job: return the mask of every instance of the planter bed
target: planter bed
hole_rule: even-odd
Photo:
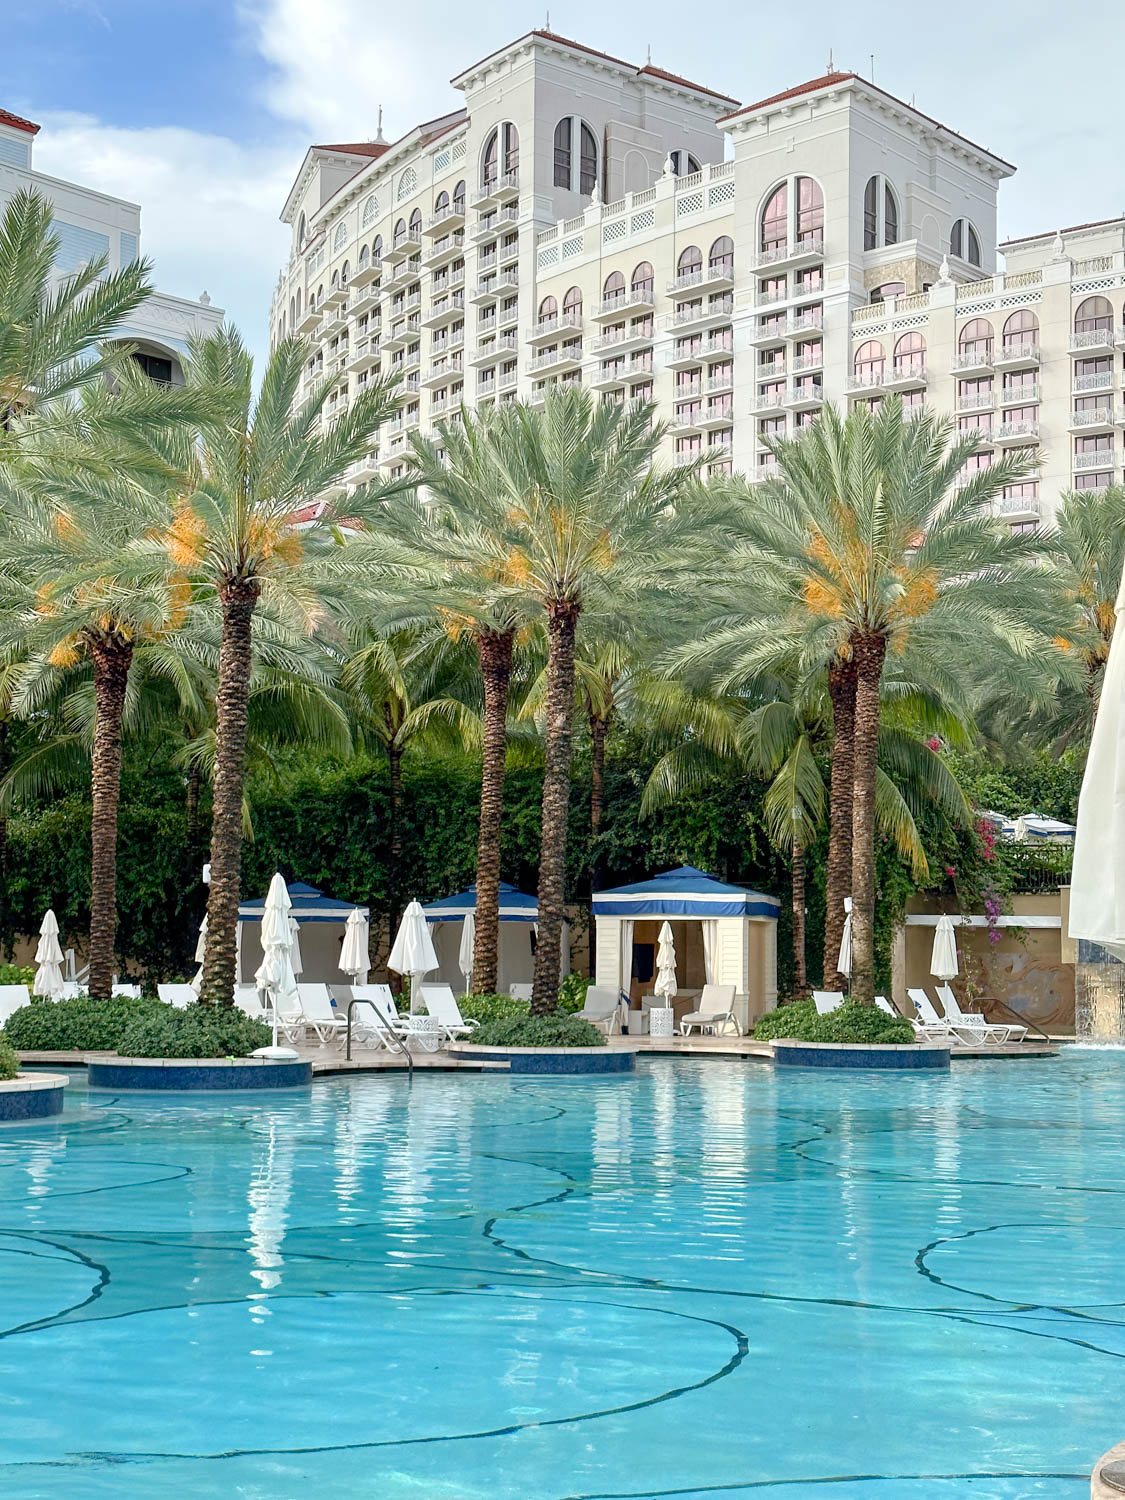
[[[42,1119],[62,1113],[64,1089],[69,1082],[68,1076],[61,1074],[43,1073],[19,1075],[13,1080],[0,1082],[0,1123],[7,1123]]]
[[[950,1061],[950,1047],[942,1043],[896,1044],[840,1043],[809,1042],[790,1038],[778,1038],[771,1041],[774,1062],[779,1066],[829,1068],[857,1070],[927,1070],[948,1069]]]
[[[87,1054],[88,1084],[91,1089],[193,1091],[264,1090],[305,1086],[311,1083],[312,1069],[310,1061],[282,1061],[256,1058],[152,1059],[133,1059],[104,1054]]]
[[[612,1074],[635,1071],[635,1060],[633,1052],[612,1050],[602,1047],[485,1047],[462,1042],[451,1045],[449,1051],[458,1057],[483,1063],[506,1064],[510,1073],[531,1074]]]

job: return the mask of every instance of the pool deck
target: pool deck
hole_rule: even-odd
[[[772,1061],[770,1044],[745,1037],[692,1035],[688,1037],[665,1038],[614,1036],[608,1039],[609,1048],[632,1051],[639,1055],[739,1058]],[[360,1072],[399,1071],[409,1066],[402,1055],[385,1050],[355,1047],[352,1060],[345,1059],[342,1048],[304,1045],[296,1048],[301,1058],[311,1061],[313,1074],[319,1076]],[[977,1048],[953,1047],[950,1056],[953,1063],[983,1059],[1026,1060],[1057,1056],[1059,1046],[1040,1042],[982,1046]],[[507,1071],[507,1064],[462,1058],[443,1049],[432,1054],[418,1049],[412,1051],[415,1070]],[[21,1062],[36,1066],[52,1065],[81,1066],[90,1060],[117,1061],[115,1054],[74,1051],[21,1052]]]

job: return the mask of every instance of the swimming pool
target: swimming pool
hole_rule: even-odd
[[[1125,1054],[1080,1053],[1048,1062],[963,1064],[938,1077],[777,1072],[764,1063],[648,1059],[627,1077],[533,1080],[474,1075],[352,1076],[274,1098],[71,1094],[62,1121],[0,1130],[0,1491],[19,1500],[160,1496],[409,1500],[563,1500],[645,1496],[932,1500],[1086,1496],[1092,1461],[1125,1433],[1125,1180]]]

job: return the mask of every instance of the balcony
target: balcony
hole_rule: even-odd
[[[531,345],[556,339],[564,332],[576,332],[582,329],[582,317],[580,313],[565,312],[558,316],[542,319],[533,327],[527,331],[526,340]]]
[[[519,310],[517,304],[507,308],[501,307],[498,314],[497,326],[502,329],[511,329],[519,322]]]
[[[1108,370],[1089,374],[1077,375],[1073,381],[1073,390],[1078,393],[1113,389],[1113,372]]]
[[[429,389],[446,383],[452,379],[462,377],[464,368],[463,360],[460,355],[454,355],[430,365],[425,372],[421,381],[421,385]]]
[[[994,409],[997,403],[995,392],[987,391],[956,397],[956,411],[961,412],[985,411]]]
[[[411,451],[406,435],[401,433],[390,438],[382,449],[378,461],[381,469],[388,469],[404,464]]]
[[[783,314],[770,321],[772,326],[765,326],[760,322],[756,324],[750,335],[750,342],[756,346],[780,345],[785,341],[788,331],[787,324]]]
[[[780,471],[776,462],[759,461],[755,465],[752,477],[755,482],[764,482],[778,477]]]
[[[371,311],[379,302],[380,292],[377,287],[369,286],[356,290],[353,282],[353,289],[348,311],[349,316],[353,319]]]
[[[994,350],[993,364],[997,368],[1038,368],[1040,363],[1040,348],[1037,342],[1022,342],[1002,345]]]
[[[410,283],[419,279],[421,272],[421,261],[412,258],[404,260],[398,265],[392,268],[383,287],[384,291],[403,288]]]
[[[437,239],[421,256],[421,265],[434,270],[440,268],[464,253],[465,238],[463,232],[457,231]]]
[[[994,352],[992,346],[963,350],[954,355],[951,362],[951,370],[953,374],[966,375],[977,373],[987,374],[992,372],[994,365]]]
[[[321,327],[321,335],[326,338],[336,336],[347,327],[347,309],[346,302],[338,302],[330,309],[325,302],[326,309]]]
[[[627,316],[630,312],[643,312],[654,307],[654,295],[651,287],[636,287],[623,290],[604,298],[592,314],[595,321],[604,322]]]
[[[407,344],[418,338],[420,330],[420,319],[415,315],[409,318],[401,319],[394,323],[382,338],[382,347],[384,351],[393,352],[405,348]]]
[[[321,305],[325,311],[334,310],[342,306],[347,300],[348,293],[346,284],[342,286],[336,285],[325,297]]]
[[[647,347],[653,343],[654,335],[651,331],[642,331],[638,329],[627,329],[623,331],[611,331],[592,340],[590,346],[591,352],[600,354],[611,353],[623,354]]]
[[[396,266],[413,255],[420,253],[422,246],[421,232],[407,229],[384,246],[383,259],[387,264]]]
[[[464,201],[455,199],[446,207],[429,218],[425,228],[426,235],[433,238],[442,238],[449,232],[459,230],[464,226],[466,214]]]
[[[420,320],[420,326],[432,329],[440,328],[464,316],[465,301],[463,292],[455,292],[432,302],[425,319]]]
[[[688,368],[712,359],[733,359],[733,348],[730,342],[711,339],[685,340],[685,346],[673,349],[666,361],[666,367],[674,370]],[[765,379],[769,377],[764,373],[760,378]]]
[[[479,279],[470,299],[476,305],[486,304],[511,291],[518,289],[518,272],[513,269],[507,269]]]
[[[699,331],[725,325],[730,322],[733,314],[733,298],[720,298],[710,304],[696,307],[681,307],[669,318],[667,327],[675,333],[690,331]]]
[[[1070,334],[1069,351],[1073,353],[1087,353],[1091,351],[1113,351],[1115,336],[1112,328],[1099,328]]]
[[[653,370],[650,360],[639,361],[634,359],[626,361],[623,375],[626,383],[641,383],[653,380]]]
[[[518,377],[518,372],[514,369],[500,371],[497,380],[497,388],[502,391],[513,389],[517,385]]]
[[[366,484],[377,477],[378,470],[377,455],[373,452],[369,452],[365,456],[353,463],[347,472],[345,477],[349,484],[354,485]]]
[[[382,269],[382,263],[380,259],[374,259],[354,272],[351,278],[350,285],[354,289],[363,289],[380,278]]]
[[[1022,444],[1038,440],[1040,427],[1038,420],[1020,420],[1012,422],[1002,422],[994,429],[993,440],[997,446],[1006,446]]]
[[[823,402],[823,388],[818,385],[801,386],[793,385],[786,392],[783,405],[787,408],[793,410],[805,410],[820,406]]]
[[[519,197],[519,171],[512,171],[496,177],[473,195],[473,205],[481,211],[506,204]]]
[[[615,361],[601,366],[588,378],[587,383],[591,388],[601,391],[609,391],[623,388],[627,383],[626,369],[627,365],[625,361]]]
[[[1038,518],[1041,514],[1041,506],[1039,498],[1034,496],[1001,496],[995,503],[995,510],[997,515],[1007,518]]]
[[[407,372],[420,370],[421,362],[420,348],[416,345],[406,352],[399,368]],[[408,384],[407,389],[417,389],[417,382],[412,386]]]
[[[1034,405],[1041,400],[1039,384],[1035,383],[1024,386],[1006,386],[1002,388],[1000,395],[1000,404],[1005,407]]]
[[[369,370],[380,361],[380,344],[379,337],[359,340],[350,356],[346,367],[348,371],[356,374]]]
[[[666,283],[666,289],[669,296],[675,299],[724,290],[733,290],[734,282],[733,267],[714,265],[681,274]]]
[[[582,361],[582,352],[580,347],[576,349],[561,349],[545,352],[530,360],[524,368],[529,376],[537,376],[549,371],[558,373],[580,369]]]
[[[723,393],[734,389],[733,366],[728,374],[711,376],[703,383],[704,393],[711,394]]]
[[[807,237],[797,242],[790,242],[761,250],[753,258],[752,265],[755,270],[788,267],[797,267],[814,263],[824,258],[824,244],[822,236]]]
[[[319,328],[322,318],[322,311],[318,308],[309,308],[297,323],[295,330],[299,335],[309,335]]]
[[[703,413],[702,409],[691,413],[673,415],[668,424],[670,433],[674,436],[700,435],[703,430]]]
[[[1105,448],[1090,452],[1074,453],[1073,458],[1073,470],[1082,471],[1112,469],[1114,465],[1114,448],[1110,446]]]
[[[472,243],[481,243],[498,235],[505,228],[518,222],[519,210],[515,205],[508,205],[497,209],[494,213],[481,215],[469,232]]]
[[[508,335],[501,335],[488,342],[479,344],[473,350],[467,362],[473,366],[482,366],[494,363],[500,359],[509,357],[518,351],[518,340]]]
[[[1112,404],[1108,402],[1093,408],[1072,412],[1068,426],[1071,431],[1111,431],[1116,421],[1120,419],[1121,413],[1116,413]]]
[[[751,413],[755,415],[783,410],[787,393],[783,390],[755,394],[751,402],[750,407]]]
[[[784,331],[785,339],[801,338],[823,330],[823,307],[807,308],[802,311],[796,310],[789,315]]]
[[[734,419],[733,402],[705,407],[702,411],[699,418],[699,426],[706,431],[720,430],[732,427]]]
[[[926,386],[928,377],[925,362],[896,363],[886,372],[883,383],[883,388],[890,392],[917,389]]]
[[[822,347],[818,347],[815,352],[796,356],[790,361],[789,368],[792,373],[798,373],[821,369],[823,368],[824,359]]]

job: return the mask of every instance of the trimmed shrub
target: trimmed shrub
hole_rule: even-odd
[[[15,1050],[4,1038],[3,1034],[0,1034],[0,1081],[8,1081],[15,1078],[19,1071],[19,1059]]]
[[[273,1033],[263,1022],[247,1016],[236,1008],[193,1005],[180,1009],[158,1003],[149,1013],[136,1016],[122,1031],[116,1048],[121,1056],[140,1058],[160,1057],[165,1058],[243,1057],[271,1043]]]
[[[576,972],[572,971],[564,977],[559,986],[557,1006],[560,1012],[571,1014],[582,1010],[585,1004],[587,990],[592,981]]]
[[[36,976],[36,967],[32,965],[24,966],[8,963],[0,964],[0,984],[26,984],[30,990]]]
[[[466,1020],[473,1019],[483,1023],[495,1020],[504,1020],[526,1017],[530,1010],[530,1001],[513,998],[511,995],[500,993],[468,994],[462,996],[458,1003],[462,1015]]]
[[[115,997],[108,1001],[94,1001],[85,995],[73,998],[53,1001],[44,997],[33,997],[30,1004],[19,1008],[9,1017],[4,1029],[8,1042],[15,1048],[25,1051],[75,1050],[116,1051],[121,1033],[132,1022],[142,1016],[169,1009],[159,1001],[148,998]]]
[[[544,1016],[524,1016],[492,1020],[481,1024],[466,1040],[474,1045],[489,1046],[537,1047],[579,1047],[604,1046],[606,1039],[602,1032],[590,1023],[575,1016],[556,1013]]]
[[[867,1044],[914,1044],[916,1039],[912,1026],[904,1019],[888,1015],[876,1007],[860,1005],[848,1000],[827,1016],[818,1015],[812,998],[793,1002],[761,1017],[754,1029],[754,1038],[761,1040],[788,1037],[804,1041]]]

